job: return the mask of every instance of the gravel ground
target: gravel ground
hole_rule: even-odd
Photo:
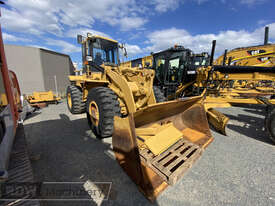
[[[274,146],[263,129],[264,107],[258,106],[251,106],[247,108],[237,107],[219,110],[231,118],[227,130],[227,137],[213,131],[214,141],[203,154],[201,158],[177,184],[164,191],[156,201],[155,205],[239,205],[275,205],[275,153]],[[87,125],[86,115],[71,115],[67,109],[65,102],[57,105],[52,105],[35,113],[24,122],[25,131],[31,152],[35,154],[41,154],[40,159],[32,162],[36,181],[67,182],[76,182],[89,180],[94,181],[113,182],[109,201],[103,201],[101,205],[152,205],[138,190],[136,186],[122,170],[114,158],[111,148],[111,138],[101,141],[97,140]],[[42,205],[96,205],[96,202],[42,202]]]

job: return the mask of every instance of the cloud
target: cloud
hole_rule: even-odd
[[[50,33],[61,37],[64,33],[65,27],[71,29],[78,27],[86,27],[91,28],[96,21],[114,26],[118,26],[123,30],[135,29],[141,27],[146,23],[146,19],[142,17],[144,11],[143,6],[136,3],[136,0],[73,0],[18,0],[14,1],[10,0],[6,3],[11,9],[3,8],[2,22],[5,29],[9,31],[23,32],[38,35],[46,33]]]
[[[267,24],[268,20],[262,19],[260,20],[258,20],[257,23],[259,25],[263,25]]]
[[[198,3],[200,5],[204,3],[205,2],[210,1],[208,0],[192,0]],[[222,3],[223,3],[223,2],[222,1]]]
[[[1,19],[2,27],[9,31],[13,31],[17,32],[28,33],[39,35],[43,32],[42,31],[35,28],[34,27],[35,23],[32,19],[26,18],[23,17],[22,14],[19,13],[15,10],[10,10],[3,8],[2,11],[2,15]]]
[[[30,47],[40,48],[52,51],[53,50],[49,48],[44,46],[35,44],[27,45]]]
[[[86,36],[88,32],[89,33],[102,36],[110,38],[112,38],[111,36],[103,32],[95,30],[89,28],[81,27],[82,28],[71,29],[66,32],[65,36],[68,37],[77,39],[76,38],[78,34],[85,36]]]
[[[2,14],[2,20],[3,26],[6,30],[18,32],[30,33],[36,35],[40,35],[46,32],[51,33],[57,35],[61,35],[63,27],[58,21],[56,14],[57,10],[50,3],[50,1],[42,0],[17,0],[15,1],[8,1],[7,4],[12,8],[10,9],[3,8]]]
[[[261,44],[263,43],[264,33],[264,27],[260,27],[254,31],[250,32],[243,30],[236,31],[230,30],[226,31],[222,31],[216,34],[204,34],[192,35],[187,31],[183,29],[172,28],[168,29],[155,31],[151,33],[147,36],[148,40],[145,42],[149,45],[144,49],[148,52],[156,52],[174,46],[175,44],[182,45],[187,48],[189,48],[195,52],[211,51],[211,44],[212,40],[217,40],[216,55],[220,55],[226,49],[230,49],[247,46]],[[270,39],[275,39],[275,23],[271,23],[273,24],[269,24],[270,30]]]
[[[72,44],[62,40],[48,39],[47,38],[46,43],[47,45],[59,47],[61,50],[61,52],[65,53],[69,53],[80,52],[81,50],[82,49],[78,46],[76,46]]]
[[[202,3],[206,2],[210,0],[152,0],[151,4],[153,4],[156,11],[162,13],[169,11],[173,11],[177,9],[180,5],[188,1],[192,1],[198,4],[199,5],[204,4]]]
[[[143,50],[137,45],[126,44],[125,46],[128,54],[128,57],[134,56],[139,54],[143,53]]]
[[[126,18],[122,18],[119,23],[120,23],[121,29],[121,30],[126,31],[136,28],[139,28],[146,23],[147,20],[139,17],[124,17]]]
[[[4,41],[11,42],[19,42],[17,41],[26,42],[31,42],[32,40],[25,38],[19,37],[6,33],[2,33],[3,39]]]
[[[165,12],[169,10],[174,10],[178,8],[180,3],[180,0],[153,0],[152,2],[155,6],[155,10],[159,12]]]
[[[267,0],[241,0],[240,2],[241,4],[245,4],[249,6],[256,4],[260,4],[265,2]]]

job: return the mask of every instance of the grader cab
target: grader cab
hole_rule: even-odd
[[[86,38],[78,35],[78,41],[82,46],[84,73],[81,75],[73,75],[69,76],[71,84],[67,90],[67,101],[68,109],[74,114],[86,113],[89,124],[95,135],[99,138],[103,138],[112,136],[113,148],[116,158],[120,165],[138,186],[141,192],[149,199],[153,201],[167,186],[175,183],[185,172],[200,156],[208,144],[213,140],[208,126],[206,114],[202,103],[203,97],[196,97],[183,100],[177,100],[166,102],[161,90],[157,87],[153,86],[155,72],[151,69],[140,67],[130,68],[124,65],[119,65],[119,48],[123,48],[118,42],[104,37],[88,34]]]
[[[121,63],[123,66],[131,68],[137,67],[139,65],[152,68],[155,72],[154,86],[159,87],[163,92],[165,97],[170,100],[180,96],[181,92],[183,91],[186,86],[190,86],[196,79],[196,70],[198,67],[205,66],[209,64],[210,57],[207,52],[197,53],[193,53],[191,50],[180,45],[174,45],[176,46],[155,53],[151,53],[151,55],[129,61]]]

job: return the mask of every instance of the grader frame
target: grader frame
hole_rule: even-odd
[[[265,104],[268,108],[265,123],[268,124],[266,128],[270,135],[272,141],[275,141],[274,132],[269,129],[269,124],[274,124],[272,117],[269,116],[274,110],[275,101],[274,97],[275,91],[275,67],[266,68],[260,67],[223,66],[214,66],[206,68],[201,68],[198,70],[197,81],[193,86],[200,90],[205,90],[205,97],[204,104],[208,117],[210,123],[219,131],[224,134],[226,134],[225,129],[227,123],[229,119],[224,115],[213,108],[223,108],[230,107],[236,104],[240,104],[244,105],[251,104]]]

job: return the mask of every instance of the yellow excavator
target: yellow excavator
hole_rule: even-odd
[[[88,33],[86,38],[78,34],[78,43],[82,44],[83,71],[82,75],[70,75],[69,78],[71,85],[67,89],[67,105],[69,110],[74,114],[86,113],[89,124],[92,130],[98,138],[112,137],[113,148],[116,158],[120,165],[136,184],[140,190],[148,199],[152,201],[169,185],[175,184],[180,177],[182,177],[186,170],[192,166],[213,139],[210,132],[205,111],[203,104],[203,96],[193,97],[182,100],[175,100],[164,103],[164,97],[160,89],[153,86],[153,82],[155,73],[154,70],[142,67],[129,68],[119,64],[119,48],[125,48],[116,41],[105,37],[94,35]]]
[[[271,67],[275,66],[275,44],[268,44],[269,27],[265,27],[265,35],[264,44],[262,45],[253,46],[237,48],[230,51],[225,50],[224,54],[219,57],[214,61],[214,65],[225,65],[246,66],[256,66]]]

